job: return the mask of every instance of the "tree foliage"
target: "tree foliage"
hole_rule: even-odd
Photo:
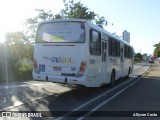
[[[24,34],[23,32],[13,32],[11,33],[7,33],[6,36],[6,41],[1,46],[1,50],[0,55],[1,59],[0,63],[1,63],[0,69],[1,68],[3,68],[3,70],[1,69],[0,74],[1,75],[0,78],[1,79],[0,81],[4,81],[6,78],[9,82],[10,81],[21,79],[26,79],[31,78],[31,75],[32,65],[27,64],[27,61],[32,59],[33,57],[33,43],[32,45]]]
[[[160,57],[160,41],[158,44],[152,45],[155,47],[154,52],[154,56],[159,57]]]
[[[101,27],[103,28],[104,25],[106,25],[106,21],[107,22],[105,18],[106,17],[101,16],[101,17],[93,11],[89,11],[91,10],[86,6],[83,6],[85,5],[80,2],[82,1],[80,1],[76,3],[75,4],[74,0],[69,0],[67,3],[67,0],[63,0],[65,8],[61,10],[60,15],[61,13],[62,18],[70,18],[85,19],[91,21],[95,23]]]
[[[65,8],[61,10],[61,13],[64,18],[66,17],[67,18],[76,18],[85,19],[90,20],[88,21],[94,20],[94,19],[96,15],[93,11],[89,11],[89,8],[80,2],[80,1],[76,3],[74,3],[74,0],[70,0],[67,4],[67,2],[68,1],[64,0],[64,4]]]
[[[73,18],[78,19],[85,19],[91,21],[99,26],[103,28],[104,24],[105,26],[107,22],[104,16],[99,17],[99,15],[92,11],[90,11],[90,9],[79,1],[80,2],[74,2],[74,0],[68,0],[70,1],[64,0],[63,0],[64,4],[64,9],[62,9],[59,13],[54,15],[51,10],[47,11],[46,11],[43,9],[36,9],[37,13],[38,13],[36,17],[26,19],[25,26],[26,26],[26,30],[24,32],[28,39],[33,43],[34,41],[37,28],[38,24],[39,23],[43,21],[58,19],[69,19]]]
[[[134,57],[134,61],[137,62],[141,62],[143,59],[143,55],[140,53],[135,53]]]
[[[8,49],[10,54],[15,56],[16,60],[16,61],[24,59],[31,59],[32,57],[33,50],[33,46],[26,37],[23,32],[15,32],[11,33],[7,33],[6,35],[6,39],[5,44],[6,45]]]

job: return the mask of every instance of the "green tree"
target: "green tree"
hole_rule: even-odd
[[[105,18],[106,17],[101,16],[100,18],[99,15],[92,11],[90,11],[90,9],[79,1],[80,2],[75,3],[74,0],[69,0],[67,3],[67,0],[63,0],[65,8],[61,10],[60,14],[62,17],[63,18],[73,18],[82,19],[86,19],[90,21],[94,22],[99,26],[103,28],[104,24],[105,26],[107,22]]]
[[[34,43],[36,33],[38,24],[39,23],[43,21],[49,20],[60,19],[71,19],[69,18],[85,19],[91,21],[95,23],[99,26],[103,28],[103,26],[107,24],[105,17],[101,16],[100,18],[99,15],[92,11],[86,6],[80,2],[81,1],[75,3],[74,0],[68,0],[70,1],[64,0],[63,0],[64,4],[64,9],[61,10],[60,13],[54,15],[51,10],[47,11],[46,11],[43,9],[36,9],[37,13],[38,13],[36,17],[26,19],[25,25],[26,29],[24,32],[25,36],[33,43]]]
[[[134,56],[134,60],[135,62],[139,62],[143,60],[143,57],[141,53],[136,53]]]
[[[83,5],[80,1],[76,3],[74,3],[74,0],[69,0],[69,2],[66,1],[68,0],[63,0],[65,8],[61,10],[61,13],[64,18],[66,17],[67,18],[77,18],[86,19],[91,21],[92,19],[93,21],[96,15],[93,11],[89,11],[89,8]]]
[[[24,34],[22,33],[24,32],[15,32],[11,33],[7,33],[6,36],[6,40],[4,44],[4,48],[3,51],[5,51],[3,56],[6,56],[7,60],[6,62],[8,67],[9,67],[8,70],[9,71],[8,74],[9,80],[22,79],[20,78],[26,79],[26,77],[31,77],[31,74],[32,66],[27,64],[27,61],[32,59],[33,57],[33,44],[31,44]],[[27,71],[27,75],[25,77],[24,75]],[[26,62],[24,62],[25,60]],[[27,66],[24,66],[25,65]]]
[[[147,56],[147,53],[143,53],[145,54],[142,54],[143,59],[145,60]]]
[[[23,32],[14,32],[12,33],[7,33],[6,35],[6,39],[5,44],[7,47],[9,51],[10,49],[10,53],[16,56],[16,60],[27,59],[31,59],[33,55],[32,54],[33,50],[33,46],[26,37]]]
[[[160,57],[160,41],[158,44],[152,45],[155,47],[154,52],[154,56],[159,57]]]
[[[135,57],[142,59],[143,57],[141,53],[137,53],[136,52]]]

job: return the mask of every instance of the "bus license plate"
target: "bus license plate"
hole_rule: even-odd
[[[61,71],[62,69],[62,67],[56,67],[58,66],[52,68],[54,69],[52,70],[57,71]]]

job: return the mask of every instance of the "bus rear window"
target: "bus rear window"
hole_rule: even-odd
[[[45,23],[40,25],[37,32],[36,42],[59,42],[72,43],[70,42],[75,43],[81,43],[85,42],[85,31],[84,24],[81,22],[51,22],[49,23]]]

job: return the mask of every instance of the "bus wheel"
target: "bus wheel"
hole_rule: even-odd
[[[110,82],[110,86],[113,86],[115,81],[115,70],[112,70],[112,72]]]
[[[125,77],[128,79],[131,72],[131,68],[129,68],[128,73],[129,74]]]

